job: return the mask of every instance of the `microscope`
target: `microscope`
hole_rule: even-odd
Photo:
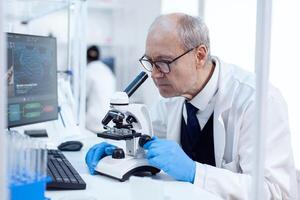
[[[110,109],[102,121],[105,131],[97,134],[98,137],[115,140],[124,140],[126,144],[125,150],[118,148],[114,149],[112,155],[104,157],[98,164],[95,169],[99,173],[116,179],[122,182],[127,180],[132,175],[144,175],[149,174],[156,175],[160,170],[150,165],[145,157],[145,150],[143,149],[143,145],[150,140],[153,135],[152,124],[148,110],[144,104],[129,104],[129,98],[136,90],[149,76],[144,72],[141,72],[128,86],[123,92],[116,92],[110,100]]]

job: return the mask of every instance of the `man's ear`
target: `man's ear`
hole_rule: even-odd
[[[208,54],[208,50],[206,46],[205,45],[201,45],[197,47],[196,50],[196,61],[197,67],[203,68],[206,62]]]

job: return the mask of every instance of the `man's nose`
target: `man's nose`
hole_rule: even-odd
[[[151,76],[153,78],[161,78],[165,75],[163,73],[159,71],[157,67],[154,65],[152,69]]]

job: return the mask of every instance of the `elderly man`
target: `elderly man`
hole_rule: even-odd
[[[255,129],[254,118],[255,102],[255,76],[233,65],[224,63],[219,58],[210,56],[210,44],[208,30],[205,24],[199,19],[184,14],[176,13],[158,17],[151,26],[147,38],[145,55],[139,60],[145,69],[151,72],[151,76],[163,97],[152,110],[152,118],[155,137],[143,146],[147,151],[147,158],[150,164],[159,168],[177,180],[189,182],[218,195],[225,199],[248,199],[251,194],[251,187],[253,167],[253,154],[254,150],[253,137]],[[269,106],[267,115],[268,119],[265,148],[266,152],[264,170],[264,187],[265,199],[296,199],[296,186],[295,171],[292,154],[288,121],[287,110],[284,100],[277,89],[270,85],[267,101]],[[92,149],[87,155],[87,161],[96,155]],[[97,158],[105,157],[105,151],[97,151],[103,154]],[[108,148],[106,145],[102,145],[102,149]],[[88,163],[90,169],[94,166]]]

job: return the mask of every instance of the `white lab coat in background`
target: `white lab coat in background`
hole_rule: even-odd
[[[109,108],[111,95],[112,96],[116,89],[116,79],[110,68],[100,61],[94,61],[89,63],[86,70],[86,128],[94,132],[99,132],[103,130],[103,127],[101,123],[102,120],[106,114]]]
[[[219,74],[218,89],[214,111],[214,144],[216,167],[197,163],[195,179],[194,184],[206,190],[216,194],[225,199],[249,199],[251,192],[252,182],[253,164],[254,160],[253,156],[254,150],[253,138],[255,129],[255,76],[233,65],[221,62],[218,58],[214,58],[219,64]],[[263,200],[270,199],[296,199],[296,175],[291,146],[288,119],[287,107],[279,91],[270,85],[267,102],[268,106],[266,140],[265,145],[266,149],[264,173],[264,189],[266,196]],[[173,97],[175,98],[162,99],[154,106],[151,112],[154,134],[160,137],[177,141],[180,145],[180,137],[182,113],[184,101],[184,97]]]

